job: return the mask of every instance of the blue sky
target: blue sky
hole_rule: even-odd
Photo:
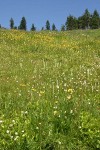
[[[65,23],[67,16],[71,14],[72,15],[76,17],[77,17],[83,14],[86,8],[92,13],[96,8],[100,14],[100,0],[0,0],[0,24],[5,27],[9,28],[9,21],[11,17],[13,18],[16,26],[18,26],[22,17],[25,16],[25,17],[27,21],[27,25],[28,31],[31,27],[31,26],[33,22],[39,31],[43,26],[45,27],[46,20],[49,20],[51,24],[54,23],[59,30],[61,26],[61,25]]]

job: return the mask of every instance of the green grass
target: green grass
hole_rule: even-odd
[[[100,150],[100,78],[100,30],[95,30],[59,32],[48,32],[44,31],[40,32],[28,32],[13,30],[0,30],[0,150]]]

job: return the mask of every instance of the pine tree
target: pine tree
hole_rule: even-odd
[[[99,29],[100,27],[100,15],[99,17]]]
[[[26,21],[25,17],[22,17],[20,24],[18,28],[18,29],[22,30],[26,30],[27,29],[26,25]]]
[[[90,27],[90,16],[91,16],[88,10],[89,9],[86,9],[82,17],[82,28],[85,29],[89,29]]]
[[[36,29],[37,28],[33,25],[35,24],[32,24],[31,31],[35,31]]]
[[[17,30],[17,26],[14,26],[14,29]]]
[[[71,15],[67,17],[67,20],[65,24],[66,26],[66,30],[69,30],[78,29],[78,22],[77,18],[76,18]]]
[[[83,29],[83,17],[81,16],[79,17],[78,18],[78,29]]]
[[[41,30],[42,32],[44,29],[44,27],[42,27]]]
[[[91,22],[90,25],[92,29],[98,29],[100,26],[100,21],[99,12],[98,14],[97,10],[94,10],[93,14],[91,18]]]
[[[52,27],[52,31],[56,31],[56,27],[54,23],[53,23]]]
[[[76,17],[74,17],[73,20],[73,29],[76,29],[74,30],[78,29],[78,21]]]
[[[46,22],[46,30],[50,30],[50,23],[48,19]]]
[[[65,31],[65,25],[62,25],[61,27],[61,31]]]
[[[1,29],[1,25],[0,23],[0,27]]]
[[[10,28],[13,29],[14,27],[14,21],[12,17],[10,20]]]

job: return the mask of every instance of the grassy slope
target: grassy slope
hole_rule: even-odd
[[[1,149],[9,149],[20,150],[18,149],[24,150],[26,146],[28,150],[49,149],[59,149],[63,150],[68,149],[68,150],[75,149],[83,150],[92,149],[100,148],[99,124],[100,122],[99,118],[100,102],[100,30],[77,31],[63,32],[28,32],[12,30],[0,30],[0,109],[0,118],[1,122],[0,124],[1,128],[0,139]]]

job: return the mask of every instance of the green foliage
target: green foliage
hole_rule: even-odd
[[[17,26],[14,26],[14,29],[17,29]]]
[[[56,27],[54,23],[52,26],[52,31],[56,31]]]
[[[84,29],[84,25],[83,16],[79,16],[81,17],[78,17],[78,29]]]
[[[78,29],[78,23],[77,18],[74,17],[70,15],[71,16],[67,17],[67,19],[66,24],[65,22],[66,28],[67,30],[71,30]]]
[[[61,27],[61,31],[65,31],[65,25],[62,25]]]
[[[50,30],[50,23],[48,19],[46,22],[46,30]]]
[[[80,29],[98,29],[100,26],[100,17],[98,12],[96,9],[93,13],[93,15],[89,13],[91,12],[88,11],[88,9],[86,9],[83,15],[77,18],[75,18],[75,17],[71,15],[67,17],[67,19],[66,24],[65,22],[66,28],[67,30]]]
[[[18,29],[22,30],[26,30],[27,28],[26,24],[26,20],[25,17],[22,17],[20,24],[18,28]]]
[[[97,10],[95,10],[92,16],[91,21],[91,28],[94,29],[98,29],[100,26],[100,21],[99,12],[98,14]]]
[[[14,27],[14,21],[12,17],[10,20],[10,28],[13,29]]]
[[[32,24],[31,31],[36,31],[36,26],[35,28],[34,24]]]
[[[44,29],[44,27],[42,27],[41,30],[42,32]]]
[[[83,23],[82,28],[85,29],[89,29],[90,27],[90,18],[91,16],[88,10],[89,9],[86,9],[82,17]]]
[[[95,118],[93,115],[88,112],[81,112],[80,117],[80,121],[79,119],[80,123],[79,129],[80,131],[80,138],[84,143],[84,145],[86,145],[90,147],[92,149],[100,149],[100,127],[99,123],[100,125],[100,120],[99,118]]]

